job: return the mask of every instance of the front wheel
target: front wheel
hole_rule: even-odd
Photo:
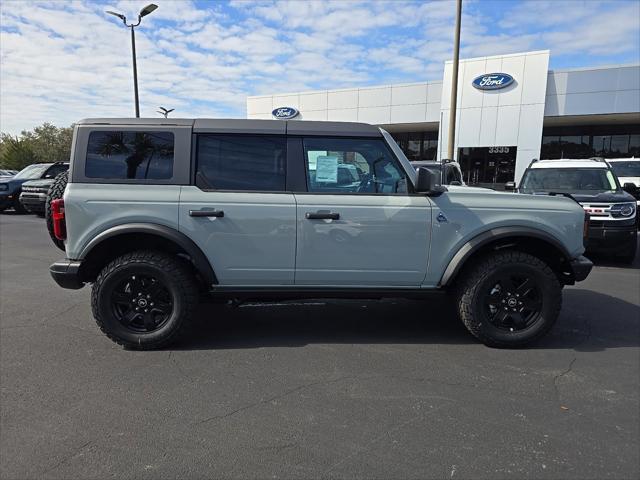
[[[459,316],[469,331],[486,345],[494,347],[516,347],[523,346],[540,338],[551,329],[558,317],[562,299],[561,293],[562,287],[557,277],[547,264],[535,256],[520,251],[505,251],[489,254],[464,272],[458,289],[457,300]]]
[[[161,252],[145,251],[138,251],[116,258],[101,271],[92,288],[92,310],[98,326],[113,341],[127,348],[142,350],[156,349],[166,346],[175,341],[184,327],[190,319],[198,303],[198,288],[193,274],[181,259]]]

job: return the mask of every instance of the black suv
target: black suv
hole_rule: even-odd
[[[442,185],[448,185],[459,186],[464,185],[461,169],[459,163],[445,159],[444,158],[442,161],[427,161],[423,160],[417,161],[411,161],[412,166],[417,170],[418,168],[423,167],[435,173],[440,180]]]
[[[70,163],[59,162],[54,163],[45,163],[33,164],[26,167],[13,177],[9,177],[5,179],[0,179],[0,212],[8,208],[13,207],[16,213],[25,213],[26,210],[36,213],[44,212],[44,206],[47,192],[54,179],[58,174],[68,170]],[[23,196],[22,194],[28,181],[29,183],[28,196]],[[35,180],[39,181],[35,183],[30,182]]]
[[[519,193],[550,195],[567,195],[580,203],[590,217],[586,246],[587,252],[599,252],[611,254],[628,263],[633,262],[637,248],[637,223],[636,200],[632,194],[637,192],[634,184],[621,186],[609,163],[605,159],[593,158],[591,159],[569,159],[533,161],[525,171],[518,189]]]

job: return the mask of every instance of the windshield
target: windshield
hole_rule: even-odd
[[[619,162],[610,162],[611,166],[615,174],[619,177],[640,177],[640,161],[629,161],[627,162],[621,161]]]
[[[36,179],[40,178],[50,165],[46,164],[33,164],[35,165],[30,165],[26,167],[17,174],[15,175],[14,179]]]
[[[575,169],[543,168],[545,169],[531,169],[526,173],[519,190],[525,193],[546,192],[572,193],[584,191],[585,192],[602,191],[614,191],[618,190],[618,186],[611,171],[603,168]]]

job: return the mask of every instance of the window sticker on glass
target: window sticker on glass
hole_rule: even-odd
[[[338,183],[338,157],[332,156],[318,156],[316,159],[316,172],[315,181],[318,183]]]
[[[308,154],[308,160],[309,170],[316,170],[317,158],[319,156],[326,156],[328,152],[326,151],[308,151],[307,156]]]

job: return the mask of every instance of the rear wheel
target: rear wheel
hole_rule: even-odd
[[[561,305],[561,285],[553,271],[543,261],[529,254],[516,251],[505,251],[490,254],[462,273],[463,277],[459,286],[457,299],[459,316],[470,332],[488,346],[499,347],[516,347],[525,345],[540,338],[549,331],[557,319]]]
[[[51,210],[51,201],[62,198],[68,181],[68,170],[57,175],[49,189],[46,197],[44,216],[46,220],[46,224],[49,235],[54,244],[60,249],[64,251],[66,249],[63,241],[56,238],[54,233],[52,213]]]
[[[101,271],[92,288],[92,310],[98,326],[114,342],[131,349],[147,350],[161,348],[175,341],[191,317],[198,303],[198,288],[193,274],[181,259],[161,252],[139,251],[124,255],[112,261]]]

